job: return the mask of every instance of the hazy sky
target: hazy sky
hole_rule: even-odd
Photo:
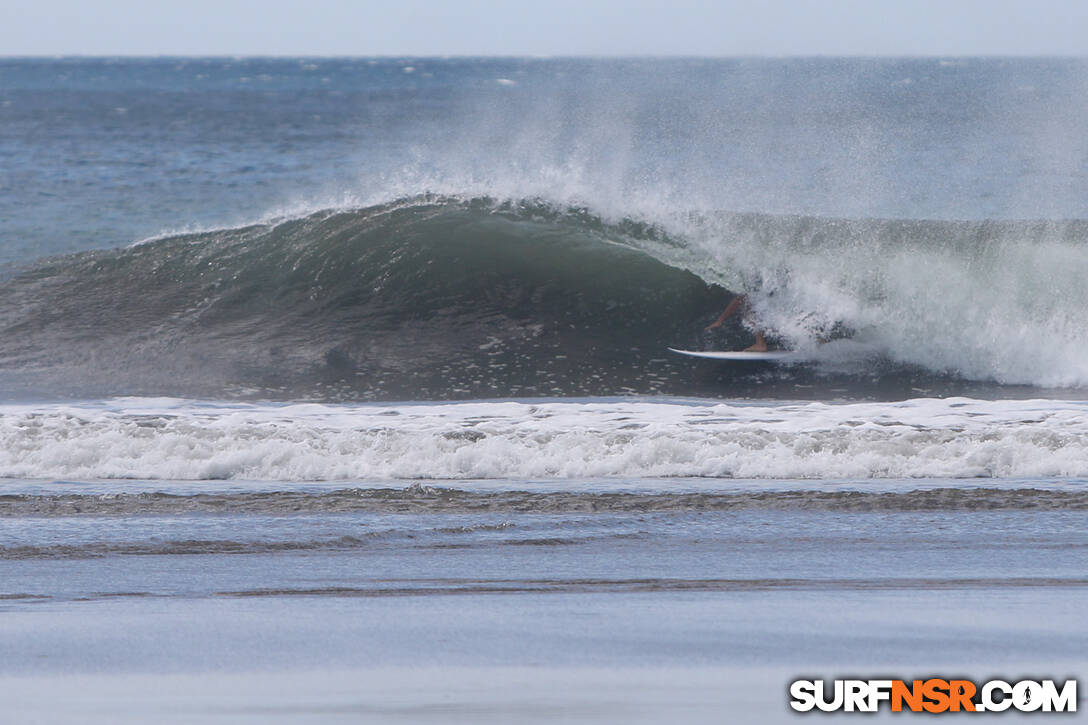
[[[1088,0],[675,0],[381,0],[0,0],[0,55],[94,54],[99,55],[828,55],[1088,55]]]

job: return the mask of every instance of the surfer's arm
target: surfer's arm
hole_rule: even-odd
[[[722,324],[740,309],[746,301],[746,295],[736,295],[715,321],[706,327],[706,330],[711,330],[722,326]]]

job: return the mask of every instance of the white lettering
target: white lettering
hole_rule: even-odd
[[[790,704],[793,709],[800,712],[808,712],[816,705],[816,685],[813,681],[797,680],[791,684],[790,690],[790,694],[793,699]]]
[[[1043,710],[1047,712],[1053,711],[1062,712],[1076,712],[1077,702],[1077,680],[1069,680],[1064,683],[1061,692],[1058,691],[1054,681],[1050,680],[1043,680],[1042,686]]]
[[[1012,701],[1011,697],[1013,692],[1012,686],[1007,682],[999,680],[994,680],[985,684],[981,691],[981,699],[982,705],[976,708],[985,711],[1001,712],[1006,710],[1012,705]],[[994,700],[994,694],[995,690],[1000,692],[1004,695],[1000,701]]]
[[[869,680],[870,689],[868,701],[868,712],[876,712],[879,710],[880,702],[890,700],[890,696],[893,683],[891,680]]]
[[[1015,707],[1022,712],[1031,712],[1039,709],[1042,705],[1042,687],[1036,682],[1026,680],[1017,683],[1013,688],[1012,700]]]
[[[844,699],[845,711],[850,712],[857,711],[868,712],[867,703],[869,686],[867,682],[862,680],[848,680],[844,682]]]
[[[816,681],[820,688],[820,692],[818,696],[816,704],[819,709],[825,712],[832,712],[841,708],[844,701],[844,689],[842,680],[835,680],[833,688],[834,695],[831,701],[826,700],[826,687],[821,679]]]

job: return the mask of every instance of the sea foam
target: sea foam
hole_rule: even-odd
[[[278,481],[648,478],[699,477],[762,479],[819,479],[1088,477],[1088,401],[984,401],[961,398],[912,400],[889,403],[769,403],[604,399],[576,402],[527,401],[380,405],[206,404],[182,400],[130,398],[75,405],[9,405],[0,407],[0,476],[27,479],[222,479]]]

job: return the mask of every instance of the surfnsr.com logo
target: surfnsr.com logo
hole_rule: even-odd
[[[1001,680],[993,680],[979,684],[968,680],[931,678],[924,680],[843,679],[827,683],[823,680],[796,680],[790,684],[790,707],[799,712],[813,711],[876,712],[885,704],[894,712],[938,713],[953,712],[1003,712],[1011,709],[1022,712],[1077,712],[1077,680],[1067,680],[1059,686],[1054,680],[1024,680],[1012,683]]]

